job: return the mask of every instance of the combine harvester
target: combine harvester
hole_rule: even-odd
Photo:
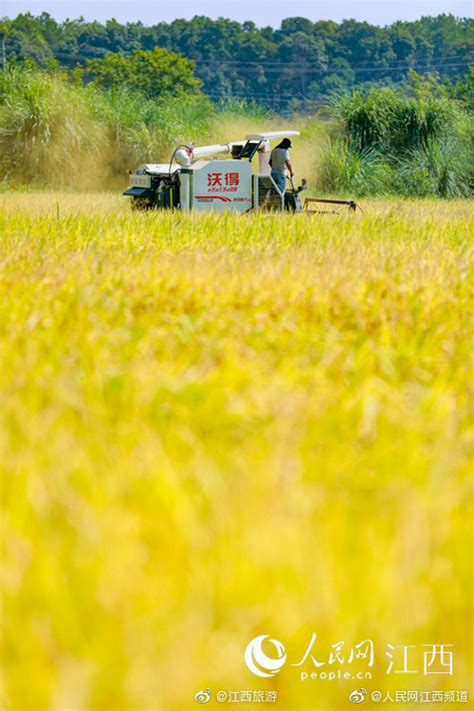
[[[290,187],[282,193],[271,176],[270,159],[270,140],[299,135],[299,131],[278,131],[250,134],[245,139],[229,143],[197,147],[192,144],[180,144],[175,148],[169,164],[143,164],[135,172],[130,174],[130,187],[122,194],[132,197],[132,208],[137,209],[177,209],[182,211],[217,212],[229,211],[243,213],[256,210],[321,213],[336,212],[334,206],[345,207],[354,212],[357,206],[354,201],[307,198],[303,203],[300,192],[308,187],[304,179],[298,188],[294,187],[293,181],[289,179]],[[257,153],[259,160],[258,174],[252,171],[252,159]],[[333,206],[328,210],[319,209],[322,204]],[[230,158],[213,157],[222,154],[231,154]]]

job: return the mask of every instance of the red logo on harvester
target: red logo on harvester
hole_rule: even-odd
[[[238,172],[229,172],[227,173],[216,172],[207,174],[208,188],[212,188],[214,192],[221,191],[225,191],[230,188],[234,190],[239,186],[239,180],[240,176]]]
[[[208,173],[208,187],[222,186],[222,173]]]
[[[229,186],[238,186],[239,184],[239,174],[240,173],[236,172],[225,173],[225,184]]]

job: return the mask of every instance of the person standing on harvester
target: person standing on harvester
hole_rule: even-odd
[[[271,176],[279,189],[283,193],[285,192],[286,184],[286,171],[288,170],[291,178],[293,176],[293,172],[288,149],[291,148],[291,141],[287,138],[285,138],[272,150],[269,162],[271,169]]]

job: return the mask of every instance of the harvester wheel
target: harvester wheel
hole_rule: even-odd
[[[131,203],[131,209],[135,211],[140,211],[149,210],[153,208],[154,204],[150,198],[146,197],[133,197]]]

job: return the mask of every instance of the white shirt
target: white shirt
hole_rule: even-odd
[[[274,148],[271,153],[272,167],[271,165],[272,172],[281,173],[286,173],[286,167],[285,162],[290,160],[289,153],[287,149],[278,148]]]

